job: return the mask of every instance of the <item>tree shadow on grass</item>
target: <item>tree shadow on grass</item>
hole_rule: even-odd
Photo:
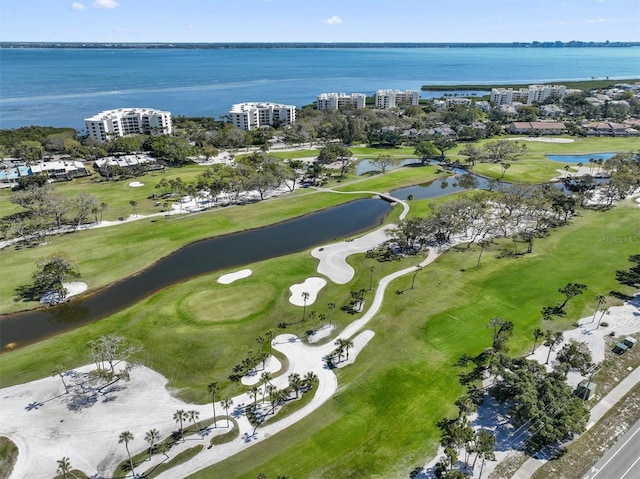
[[[13,298],[14,302],[26,302],[39,301],[40,295],[40,291],[37,290],[34,285],[30,284],[26,285],[21,285],[15,288],[16,297]]]

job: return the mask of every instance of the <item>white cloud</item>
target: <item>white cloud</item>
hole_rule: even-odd
[[[73,10],[80,11],[85,10],[85,5],[80,3],[74,2],[70,5]]]
[[[598,19],[594,19],[588,20],[588,24],[606,23],[610,21],[610,20],[602,18],[596,18]]]
[[[111,9],[115,8],[120,4],[114,0],[96,0],[93,4],[94,9],[95,8],[102,9]]]
[[[325,20],[324,20],[323,24],[324,23],[331,26],[332,25],[340,24],[343,23],[343,20],[339,17],[335,15],[334,15],[329,18]]]

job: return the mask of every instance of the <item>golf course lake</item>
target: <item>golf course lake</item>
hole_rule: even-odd
[[[137,274],[99,290],[92,294],[56,306],[6,315],[0,318],[1,335],[0,346],[2,351],[32,343],[58,333],[78,327],[114,314],[171,285],[202,275],[225,269],[237,267],[276,257],[283,256],[360,233],[379,226],[391,208],[391,203],[380,199],[361,199],[262,228],[254,229],[195,242],[159,260],[151,266]]]
[[[605,161],[614,156],[617,153],[592,153],[594,154],[572,155],[546,155],[547,159],[554,161],[566,163],[575,163],[573,164],[581,163],[585,166],[589,166],[591,159],[596,160],[600,160]]]

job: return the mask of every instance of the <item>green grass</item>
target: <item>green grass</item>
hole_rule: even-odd
[[[406,473],[434,453],[440,435],[434,424],[444,416],[454,414],[453,402],[463,391],[456,378],[460,370],[452,365],[463,354],[477,354],[490,345],[490,334],[485,326],[491,317],[500,316],[517,324],[510,346],[513,354],[526,353],[532,345],[532,330],[536,327],[562,329],[577,318],[592,313],[596,294],[621,289],[614,279],[615,269],[628,267],[626,257],[638,249],[633,244],[611,244],[593,235],[593,230],[623,237],[633,231],[638,217],[637,206],[626,203],[607,213],[586,212],[569,226],[556,231],[550,236],[536,241],[532,255],[511,260],[494,258],[504,245],[495,245],[486,253],[479,269],[473,270],[478,255],[473,249],[449,252],[418,276],[416,290],[399,296],[388,294],[382,312],[368,325],[377,333],[354,365],[338,372],[341,389],[333,400],[286,432],[273,438],[270,445],[259,445],[191,477],[227,477],[252,478],[262,471],[268,475],[289,474],[295,477],[394,477]],[[590,287],[585,294],[569,301],[567,318],[543,324],[539,313],[542,306],[560,298],[557,288],[569,281],[583,281]],[[411,279],[405,276],[392,285],[393,290],[407,288]],[[368,272],[360,267],[360,280]]]
[[[535,240],[533,254],[511,259],[496,259],[502,248],[512,248],[511,242],[500,241],[485,250],[480,268],[475,268],[478,250],[462,248],[446,253],[416,277],[416,289],[397,295],[392,292],[409,288],[411,276],[398,279],[389,288],[382,311],[366,326],[377,333],[352,366],[336,371],[340,384],[337,394],[321,408],[283,432],[191,477],[255,478],[260,471],[272,476],[346,478],[403,476],[435,452],[439,438],[436,421],[455,412],[453,402],[463,391],[454,362],[463,354],[477,354],[491,344],[486,324],[494,315],[516,323],[510,346],[513,355],[529,351],[534,327],[563,329],[576,319],[592,313],[597,296],[613,290],[630,293],[615,282],[615,270],[628,268],[627,256],[640,252],[637,243],[610,239],[638,237],[640,210],[634,202],[626,201],[607,212],[584,211],[567,226],[553,231],[549,236]],[[134,306],[101,321],[0,356],[3,387],[49,376],[51,364],[65,363],[71,367],[89,362],[85,342],[107,333],[121,334],[145,348],[137,359],[169,378],[169,388],[185,401],[209,402],[206,384],[217,379],[222,385],[221,397],[234,395],[248,388],[226,379],[233,365],[246,357],[247,349],[257,349],[255,337],[285,321],[293,323],[300,318],[300,309],[288,303],[288,286],[315,273],[316,261],[305,252],[250,265],[253,276],[226,286],[215,282],[220,273],[200,277],[161,291]],[[369,287],[369,266],[376,265],[374,280],[416,262],[417,258],[379,264],[359,254],[348,261],[356,268],[356,276],[347,286],[327,285],[320,293],[317,303],[307,309],[328,314],[326,303],[346,304],[350,290]],[[567,317],[546,324],[540,320],[540,309],[561,299],[557,289],[570,281],[588,284],[588,292],[569,301]],[[184,242],[190,235],[207,233],[199,222],[204,217],[211,225],[213,213],[175,220],[188,226],[164,232]],[[270,286],[252,306],[235,312],[237,299],[265,285]],[[275,209],[276,202],[263,202],[243,210],[255,222]],[[332,320],[341,331],[354,318],[336,308]],[[298,324],[284,330],[302,336],[309,324]],[[428,201],[412,201],[414,211],[427,209]],[[372,182],[388,181],[393,172],[366,180]],[[231,217],[221,228],[239,227]],[[334,197],[342,195],[311,195],[297,199]],[[208,318],[207,306],[222,317]],[[156,241],[155,223],[147,239]],[[230,298],[228,302],[216,298],[216,294]],[[2,257],[4,261],[24,250]],[[134,232],[145,240],[142,229]],[[356,189],[368,189],[365,181]],[[252,210],[266,204],[268,210]],[[194,299],[202,291],[213,292]],[[82,235],[67,235],[76,241]]]
[[[167,462],[162,463],[148,471],[145,471],[144,476],[145,479],[151,479],[172,468],[183,463],[187,462],[201,452],[204,447],[203,445],[198,445],[185,450],[176,455],[176,456]]]
[[[298,398],[284,403],[284,404],[275,416],[270,416],[260,424],[261,427],[271,423],[276,422],[292,414],[306,406],[314,397],[317,391],[318,381],[315,380],[312,389],[303,394],[301,392]]]
[[[218,435],[213,436],[210,441],[210,444],[213,446],[224,444],[232,441],[238,437],[240,432],[237,422],[233,417],[228,416],[224,416],[224,418],[228,419],[231,426],[231,428],[228,432]]]
[[[377,333],[353,365],[337,372],[340,388],[335,398],[290,429],[192,477],[254,478],[260,472],[306,477],[390,477],[404,474],[434,453],[440,436],[435,424],[440,418],[454,413],[453,401],[463,392],[454,363],[462,354],[477,354],[490,344],[490,335],[485,325],[493,315],[516,322],[515,335],[510,343],[512,354],[529,351],[534,327],[562,329],[577,318],[592,313],[596,295],[622,289],[616,284],[614,270],[628,267],[627,256],[638,252],[637,244],[610,242],[606,238],[635,236],[640,210],[630,200],[607,212],[585,211],[568,226],[553,231],[550,236],[535,241],[533,254],[514,259],[495,259],[501,248],[512,246],[508,241],[485,250],[480,268],[475,269],[477,250],[450,251],[416,277],[416,289],[397,296],[392,291],[407,289],[412,278],[400,278],[391,285],[381,312],[367,325]],[[254,275],[231,285],[219,285],[214,274],[171,287],[114,316],[66,334],[1,356],[3,384],[9,385],[48,375],[51,363],[83,364],[88,361],[84,344],[90,339],[114,331],[146,347],[139,360],[170,378],[169,388],[185,400],[205,403],[209,400],[205,385],[212,380],[222,381],[222,395],[233,395],[247,388],[226,380],[232,365],[245,357],[248,348],[256,348],[255,337],[283,320],[297,321],[301,310],[288,304],[288,285],[313,274],[316,263],[306,252],[251,265]],[[202,321],[185,304],[195,291],[240,289],[268,283],[275,293],[246,318],[223,321]],[[348,290],[368,287],[370,260],[360,255],[349,260],[357,269],[355,279],[344,288],[329,284],[321,291],[317,304],[308,308],[327,313],[326,305],[330,300],[341,306],[349,300]],[[567,318],[543,324],[539,314],[541,307],[561,299],[557,289],[570,281],[588,284],[588,292],[569,301]],[[376,263],[374,280],[417,261],[412,257],[403,262]],[[354,318],[336,309],[333,315],[339,331]],[[298,325],[285,331],[303,335],[307,325]]]
[[[18,452],[18,448],[11,440],[4,436],[0,436],[0,479],[7,479],[11,474],[17,460]]]
[[[633,137],[625,138],[597,138],[593,137],[581,138],[570,137],[576,141],[572,143],[551,143],[528,141],[520,142],[527,146],[527,153],[518,160],[511,162],[511,166],[506,172],[504,180],[510,182],[530,182],[537,183],[547,181],[564,173],[563,168],[567,164],[574,168],[575,164],[559,162],[545,159],[545,155],[569,155],[612,152],[622,153],[640,150],[640,138]],[[472,171],[488,177],[500,178],[502,173],[501,165],[496,163],[476,163]],[[446,153],[452,159],[459,159],[464,164],[465,157],[457,154],[464,146],[460,145]],[[496,141],[496,138],[489,140],[484,140],[478,143],[479,147],[490,141]]]

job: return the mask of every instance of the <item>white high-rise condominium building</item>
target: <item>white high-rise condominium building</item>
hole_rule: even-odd
[[[519,102],[529,104],[543,101],[552,95],[556,95],[563,99],[566,93],[566,87],[563,85],[529,85],[528,88],[515,89],[509,88],[493,88],[491,91],[491,96],[490,100],[497,105],[508,104],[514,102]]]
[[[85,119],[85,123],[89,137],[90,137],[102,142],[107,141],[115,137],[119,137],[134,134],[149,134],[153,135],[172,134],[172,128],[171,113],[167,111],[163,111],[147,108],[122,108],[100,112],[92,117]]]
[[[419,90],[408,90],[404,91],[396,90],[378,90],[375,95],[375,109],[389,109],[400,105],[417,106],[419,102],[420,94]]]
[[[321,93],[317,98],[317,110],[326,110],[333,111],[346,108],[360,109],[365,108],[366,99],[366,95],[362,93],[352,93],[348,95],[345,93]]]
[[[264,102],[258,103],[247,102],[247,103],[234,104],[229,112],[229,116],[232,124],[238,128],[244,130],[253,130],[265,126],[277,126],[283,124],[292,124],[295,122],[296,110],[296,106]]]

